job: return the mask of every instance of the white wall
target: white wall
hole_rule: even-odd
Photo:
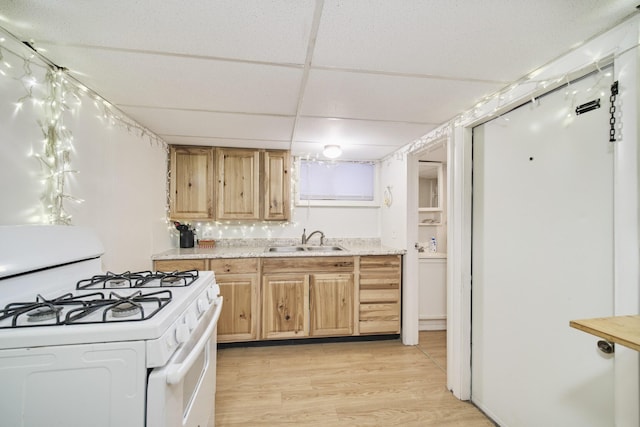
[[[417,251],[413,246],[417,236],[417,207],[418,175],[417,163],[404,154],[399,154],[384,159],[381,163],[381,175],[380,184],[383,189],[389,187],[393,196],[391,205],[381,207],[381,241],[385,245],[407,251],[403,258],[402,301],[402,340],[405,345],[416,345],[418,341],[418,270]],[[407,199],[409,194],[413,196],[411,200]]]
[[[112,271],[151,269],[150,255],[179,245],[177,232],[166,220],[167,152],[162,145],[139,136],[139,132],[103,122],[101,112],[87,96],[83,96],[81,107],[64,115],[64,123],[71,132],[74,140],[70,166],[80,172],[69,176],[65,188],[67,193],[84,201],[81,205],[67,200],[65,210],[72,215],[72,225],[86,225],[95,229],[105,245],[104,268]],[[9,76],[0,76],[0,180],[3,184],[0,193],[0,225],[10,225],[44,223],[45,214],[40,198],[44,190],[40,162],[29,153],[41,153],[43,149],[43,134],[37,122],[42,116],[42,111],[27,101],[22,110],[16,113],[15,103],[26,94],[22,84]],[[322,230],[327,238],[379,238],[381,231],[380,207],[312,207],[294,206],[292,213],[292,220],[285,224],[260,222],[240,225],[236,222],[222,223],[200,223],[200,231],[206,230],[214,238],[284,238],[299,239],[304,231]],[[35,78],[42,82],[47,68],[35,65],[31,65]],[[5,60],[15,62],[12,69],[22,73],[22,61],[6,53]],[[2,45],[17,52],[23,52],[23,46],[8,40]],[[46,88],[40,84],[33,89],[36,96]],[[401,199],[395,208],[403,205]]]
[[[391,206],[383,206],[380,214],[381,228],[381,239],[383,244],[391,247],[405,249],[407,245],[407,160],[406,156],[392,156],[382,161],[380,169],[380,184],[383,189],[390,187],[393,200]]]
[[[73,136],[73,151],[71,155],[71,167],[80,173],[69,176],[65,189],[66,193],[85,200],[81,205],[67,200],[65,210],[72,215],[72,225],[89,226],[96,230],[104,244],[106,252],[103,258],[104,268],[112,271],[150,269],[150,253],[168,249],[170,245],[166,222],[166,150],[158,144],[151,145],[148,140],[124,129],[111,127],[102,123],[92,100],[83,95],[81,107],[64,115],[64,123]],[[21,82],[0,74],[0,180],[3,184],[0,193],[0,224],[7,225],[42,223],[44,211],[40,201],[43,189],[41,163],[29,153],[43,153],[43,135],[37,122],[42,112],[29,101],[20,112],[15,113],[15,102],[26,94]],[[4,60],[13,63],[13,69],[21,69],[22,61],[6,53]],[[46,70],[34,64],[30,67],[41,82]],[[21,51],[22,45],[12,44],[10,40],[3,45],[17,52]],[[34,95],[43,90],[44,86],[37,86]]]

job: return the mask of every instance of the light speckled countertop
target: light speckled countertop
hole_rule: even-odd
[[[329,239],[325,240],[325,246],[340,245],[346,250],[341,251],[309,251],[287,252],[268,252],[267,248],[273,246],[285,246],[296,245],[300,243],[287,240],[247,239],[248,240],[230,239],[226,241],[216,241],[216,246],[212,248],[174,248],[151,256],[151,260],[196,259],[221,258],[245,258],[268,257],[303,257],[336,256],[388,255],[400,255],[405,254],[405,250],[392,248],[381,245],[378,239]]]

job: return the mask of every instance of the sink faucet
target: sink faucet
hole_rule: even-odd
[[[309,239],[314,235],[318,233],[320,234],[320,245],[322,246],[324,243],[324,237],[325,237],[323,232],[319,230],[314,231],[307,236],[306,235],[306,229],[303,229],[303,232],[301,240],[302,245],[306,245]]]

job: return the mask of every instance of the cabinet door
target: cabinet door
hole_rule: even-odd
[[[260,214],[259,169],[260,152],[255,150],[235,149],[216,149],[217,163],[217,208],[216,206],[217,219],[259,219]]]
[[[310,336],[319,336],[351,335],[353,331],[353,274],[311,274],[310,279]]]
[[[290,194],[289,153],[286,151],[265,151],[264,156],[264,177],[263,218],[266,220],[285,220],[289,219],[290,207]]]
[[[309,335],[308,315],[309,309],[309,276],[302,274],[284,274],[280,275],[264,275],[262,288],[263,304],[262,337],[266,339],[273,338],[292,338],[305,337]]]
[[[217,325],[218,337],[219,342],[225,342],[255,340],[257,336],[258,302],[258,278],[257,274],[232,274],[228,275],[222,274],[216,276],[216,280],[220,288],[221,295],[223,296],[223,308]]]
[[[175,219],[213,219],[213,149],[209,147],[190,147],[170,146],[170,218]]]

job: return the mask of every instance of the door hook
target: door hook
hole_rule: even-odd
[[[613,354],[615,351],[615,344],[606,340],[598,340],[597,345],[599,350],[606,354]]]

